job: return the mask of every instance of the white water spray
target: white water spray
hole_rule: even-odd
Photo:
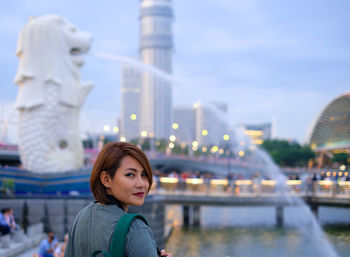
[[[136,59],[124,56],[117,55],[113,54],[99,53],[92,53],[92,55],[103,59],[115,61],[131,66],[136,69],[142,72],[146,72],[156,76],[159,78],[163,79],[172,84],[174,84],[183,85],[184,83],[175,77],[170,74],[163,71],[151,65],[146,64]]]
[[[302,199],[295,195],[289,185],[287,185],[287,178],[280,170],[278,166],[273,161],[268,153],[258,147],[251,147],[253,146],[250,139],[241,132],[243,131],[237,131],[236,134],[238,142],[245,141],[244,147],[249,150],[254,149],[255,156],[257,163],[264,163],[265,167],[266,173],[270,178],[277,181],[276,186],[276,192],[279,196],[281,202],[286,202],[293,208],[297,208],[297,211],[293,212],[293,216],[289,218],[288,222],[298,229],[313,246],[314,251],[314,256],[329,257],[336,257],[338,256],[335,250],[310,209]],[[238,151],[242,149],[242,147],[238,150]]]

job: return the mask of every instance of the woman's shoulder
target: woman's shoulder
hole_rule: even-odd
[[[84,207],[77,215],[73,224],[73,228],[74,227],[79,224],[99,224],[102,228],[104,223],[107,226],[112,226],[116,224],[120,217],[124,214],[123,210],[122,210],[116,206],[112,205],[103,205],[96,202],[91,202],[91,203]]]
[[[144,223],[141,219],[135,219],[131,224],[129,232],[127,236],[126,245],[126,251],[129,255],[127,256],[134,256],[155,257],[157,256],[156,243],[152,231],[148,225]]]
[[[131,224],[130,229],[150,229],[150,227],[142,220],[138,218],[136,218]]]
[[[103,216],[108,218],[109,217],[113,219],[118,219],[123,215],[126,213],[116,205],[107,205],[101,204],[95,201],[93,201],[82,209],[81,212],[89,214],[89,215],[94,214],[100,214]]]

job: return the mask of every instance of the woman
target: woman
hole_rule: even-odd
[[[108,143],[101,151],[94,165],[90,179],[90,187],[96,201],[92,202],[80,211],[75,220],[70,231],[65,253],[64,257],[89,257],[95,250],[109,251],[111,241],[115,226],[121,216],[127,212],[129,205],[139,206],[143,205],[145,197],[149,191],[152,184],[152,171],[148,160],[146,156],[138,147],[128,143],[117,142],[119,143]],[[127,236],[125,247],[125,255],[128,257],[158,257],[155,241],[151,230],[143,221],[136,219],[131,225],[130,230]],[[161,255],[171,257],[171,254],[166,254],[163,249]]]

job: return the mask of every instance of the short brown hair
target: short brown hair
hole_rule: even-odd
[[[100,174],[105,171],[113,178],[117,169],[121,166],[122,159],[127,156],[130,156],[136,159],[142,166],[146,172],[149,184],[148,193],[153,183],[152,172],[150,164],[148,158],[140,148],[132,144],[124,142],[112,142],[107,144],[106,144],[99,154],[93,167],[90,178],[90,187],[92,192],[94,196],[97,201],[104,204],[108,204],[109,202],[107,195],[106,187],[101,183],[100,178]]]

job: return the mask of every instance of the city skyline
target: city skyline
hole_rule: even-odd
[[[282,2],[272,0],[262,3],[258,1],[243,1],[211,0],[204,3],[200,1],[179,1],[173,0],[173,8],[175,19],[173,25],[175,51],[173,57],[173,75],[186,84],[173,86],[173,106],[190,105],[198,101],[205,102],[222,101],[228,104],[229,125],[262,123],[274,121],[276,125],[276,137],[281,138],[294,138],[302,142],[312,121],[325,106],[338,96],[349,91],[350,65],[349,37],[346,31],[350,19],[347,14],[350,4],[346,1],[305,1]],[[0,83],[0,115],[10,117],[10,123],[15,123],[15,119],[8,109],[15,100],[18,88],[13,82],[18,63],[15,53],[19,31],[31,16],[55,13],[66,17],[81,29],[91,33],[94,37],[91,53],[103,53],[134,57],[138,53],[139,35],[139,1],[115,1],[111,3],[101,3],[81,1],[34,1],[7,1],[1,10],[0,29],[4,38],[0,44],[0,63],[2,79]],[[103,131],[103,124],[116,125],[120,114],[121,64],[96,58],[91,54],[85,60],[85,66],[82,70],[82,79],[94,81],[95,85],[83,109],[83,125],[89,131]]]

